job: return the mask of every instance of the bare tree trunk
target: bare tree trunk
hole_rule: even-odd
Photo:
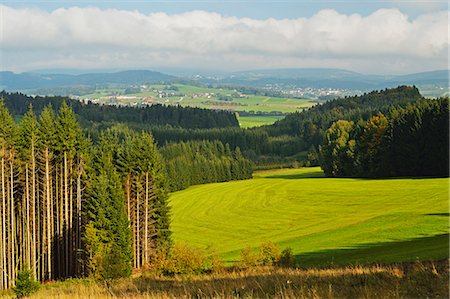
[[[136,195],[136,236],[137,234],[136,241],[136,249],[137,263],[137,267],[138,269],[141,265],[140,260],[140,245],[141,247],[140,240],[140,195],[139,190],[138,188]]]
[[[41,229],[41,212],[39,199],[36,195],[35,200],[36,208],[36,263],[37,275],[36,279],[40,281],[42,276],[42,260],[41,256],[42,250]]]
[[[7,245],[6,238],[6,228],[7,224],[6,219],[7,210],[6,201],[6,188],[5,183],[6,179],[5,174],[5,160],[3,156],[2,157],[2,212],[3,210],[2,217],[2,235],[3,243],[2,252],[2,256],[4,268],[2,268],[4,285],[6,290],[8,286],[7,257],[7,253],[6,249]],[[4,155],[4,150],[3,153]]]
[[[137,256],[136,254],[137,250],[136,243],[137,245],[136,238],[136,214],[135,216],[136,209],[134,206],[133,201],[131,198],[131,174],[129,174],[129,198],[130,202],[129,206],[130,210],[130,224],[132,231],[132,237],[133,257],[133,262],[134,268],[137,268]]]
[[[68,204],[69,208],[68,215],[69,215],[68,222],[68,239],[69,241],[67,245],[68,247],[68,259],[69,263],[67,264],[69,276],[73,276],[74,262],[73,253],[74,255],[73,234],[73,181],[72,176],[73,172],[72,165],[72,161],[71,157],[68,161],[68,193],[69,191],[68,200]]]
[[[2,154],[1,164],[2,186],[2,206],[1,215],[2,217],[0,227],[0,231],[3,233],[0,237],[0,267],[1,265],[0,272],[1,274],[0,279],[0,283],[1,289],[7,289],[6,257],[6,217],[6,209],[5,200],[6,196],[5,189],[5,182],[4,161],[3,152]]]
[[[64,247],[64,209],[63,211],[64,203],[64,174],[63,165],[61,162],[60,167],[60,174],[59,181],[60,185],[59,192],[60,190],[59,199],[59,211],[60,213],[58,217],[60,218],[60,233],[59,240],[60,238],[59,259],[58,265],[59,267],[59,274],[60,276],[64,276],[65,272],[64,265],[64,252],[65,254]]]
[[[32,267],[32,262],[31,264],[32,259],[32,255],[31,255],[34,241],[33,243],[32,241],[30,231],[30,206],[29,181],[28,164],[26,164],[26,239],[27,247],[26,252],[27,250],[26,257],[26,262],[29,267]]]
[[[31,176],[32,181],[31,188],[31,200],[33,207],[32,215],[33,219],[33,227],[34,241],[36,240],[36,230],[39,229],[35,227],[36,207],[36,206],[39,207],[39,203],[36,199],[36,171],[35,150],[35,146],[34,141],[32,141],[31,148],[31,164],[32,178]],[[35,278],[36,278],[36,265],[34,264],[33,266]],[[36,255],[34,259],[33,258],[33,263],[35,263],[36,259]],[[33,246],[35,246],[35,242],[33,242]],[[38,207],[38,211],[39,213],[39,208]],[[39,218],[39,214],[37,215]],[[36,254],[36,252],[33,253]]]
[[[11,206],[10,210],[11,232],[10,239],[11,237],[11,274],[10,278],[11,282],[10,286],[15,286],[15,279],[16,275],[15,271],[16,263],[15,257],[16,258],[15,254],[16,250],[15,239],[15,220],[14,193],[14,181],[13,158],[13,153],[11,153],[11,158],[9,162],[10,164],[10,202]]]
[[[33,278],[37,278],[36,263],[36,239],[37,241],[36,234],[36,213],[35,198],[34,193],[31,197],[31,204],[30,202],[31,210],[31,226],[32,230],[31,239],[31,262],[30,267],[32,272]],[[28,167],[27,169],[27,181],[28,179]]]
[[[47,227],[46,232],[46,236],[47,250],[46,254],[47,260],[47,278],[51,281],[52,275],[51,250],[52,246],[51,237],[51,197],[50,188],[51,190],[50,182],[50,178],[49,151],[47,147],[44,154],[45,156],[45,188],[46,210],[47,215],[46,220],[47,220],[46,227]]]
[[[148,249],[149,251],[148,244],[148,221],[149,205],[148,207],[149,201],[149,175],[148,170],[145,174],[146,178],[145,197],[145,224],[144,243],[144,262],[146,266],[149,262]]]
[[[61,250],[60,249],[60,235],[61,231],[60,228],[61,224],[59,199],[60,199],[59,194],[59,182],[58,178],[59,168],[57,163],[55,173],[55,204],[56,224],[54,238],[56,244],[55,245],[55,256],[54,260],[55,268],[55,273],[56,277],[59,277],[60,273],[59,268],[60,262],[59,258]]]
[[[77,183],[77,198],[76,202],[77,206],[76,213],[77,218],[76,219],[76,245],[75,247],[77,251],[81,248],[81,224],[82,220],[81,209],[82,191],[81,186],[81,178],[83,170],[82,163],[80,159],[78,164]],[[81,270],[80,268],[79,270],[79,264],[77,261],[77,265],[76,270],[77,274],[80,274]]]
[[[65,274],[66,276],[70,275],[68,270],[70,261],[69,260],[69,198],[68,177],[68,169],[67,152],[64,152],[64,213],[65,225],[64,229],[65,239],[65,245],[64,243],[65,249]]]

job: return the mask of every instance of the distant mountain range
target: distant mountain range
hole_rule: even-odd
[[[6,71],[0,72],[0,87],[7,90],[28,90],[46,88],[78,86],[89,86],[114,84],[123,85],[128,85],[150,83],[158,83],[168,81],[173,81],[176,77],[153,71],[143,70],[131,70],[112,73],[92,73],[76,75],[62,74],[50,74],[28,73],[22,73],[18,74]]]
[[[449,70],[441,70],[396,76],[367,75],[340,69],[328,69],[311,68],[307,69],[279,69],[238,72],[222,80],[226,83],[257,86],[264,86],[268,84],[279,84],[290,85],[304,88],[308,87],[319,88],[330,88],[349,89],[370,90],[390,87],[394,87],[400,85],[420,85],[433,84],[441,86],[448,86],[449,78]]]
[[[245,71],[228,74],[219,74],[215,77],[195,76],[190,76],[190,79],[204,83],[232,84],[259,87],[276,84],[293,86],[301,88],[334,88],[367,91],[365,90],[381,89],[403,85],[434,85],[448,88],[449,78],[449,70],[440,70],[407,75],[393,76],[367,75],[341,69],[313,68],[306,68],[302,69],[278,69]],[[147,83],[151,84],[165,82],[176,82],[185,77],[181,73],[177,76],[169,75],[160,72],[145,70],[131,70],[111,73],[92,73],[76,75],[70,74],[26,73],[17,74],[12,72],[4,71],[0,72],[0,89],[11,91],[21,91],[61,87],[119,85],[126,86]]]

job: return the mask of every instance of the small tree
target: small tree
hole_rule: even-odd
[[[39,290],[40,286],[40,283],[33,278],[32,275],[31,271],[29,267],[25,267],[25,268],[19,271],[16,280],[16,286],[14,289],[14,291],[17,297],[20,298],[26,297],[34,293]]]
[[[240,257],[240,266],[244,268],[250,267],[258,265],[258,257],[250,246],[248,246],[241,250]]]
[[[261,264],[264,265],[272,265],[276,264],[279,260],[281,254],[280,253],[280,248],[276,245],[270,241],[268,241],[261,244],[260,251],[259,259]]]
[[[289,247],[282,250],[278,263],[279,266],[284,267],[291,267],[295,266],[296,259],[292,252],[292,249]]]
[[[170,252],[169,259],[167,263],[165,271],[169,274],[191,274],[200,273],[204,271],[207,260],[202,250],[192,247],[182,243],[178,243],[173,246]]]

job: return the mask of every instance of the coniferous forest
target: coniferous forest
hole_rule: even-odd
[[[445,177],[449,175],[449,155],[448,151],[449,137],[449,103],[448,99],[443,98],[435,100],[429,99],[421,99],[409,105],[405,108],[396,108],[391,110],[386,117],[381,112],[373,116],[365,123],[342,120],[335,121],[326,132],[324,142],[320,149],[320,165],[327,176],[344,177],[379,177],[402,176],[426,176]]]
[[[35,115],[31,106],[18,125],[1,101],[0,106],[1,197],[0,208],[1,214],[0,229],[0,285],[2,289],[13,287],[17,271],[29,267],[34,278],[42,281],[93,274],[104,279],[131,275],[132,268],[139,268],[149,263],[155,253],[170,245],[169,217],[165,171],[162,158],[157,150],[151,135],[147,133],[136,133],[125,130],[109,130],[102,133],[98,141],[94,143],[85,137],[71,109],[64,102],[56,115],[50,107],[44,108],[39,116]]]

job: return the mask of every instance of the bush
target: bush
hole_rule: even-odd
[[[165,272],[169,274],[189,274],[200,273],[205,270],[205,266],[207,261],[204,254],[201,250],[189,246],[185,244],[178,243],[174,245],[170,252],[169,258],[166,262],[165,268]]]
[[[244,268],[250,267],[258,265],[258,256],[254,253],[253,249],[249,246],[248,246],[243,249],[242,250],[240,254],[240,266]]]
[[[261,244],[260,251],[259,260],[262,265],[273,265],[277,263],[279,261],[280,257],[280,248],[276,245],[271,242],[272,241],[268,241]]]
[[[291,267],[295,266],[296,261],[295,257],[292,252],[292,249],[290,248],[285,248],[281,253],[278,263],[279,266],[286,267]]]
[[[16,280],[16,287],[14,288],[14,292],[18,298],[21,298],[26,297],[38,291],[40,287],[40,283],[33,278],[30,269],[26,267],[26,268],[23,269],[19,271]]]
[[[207,249],[208,258],[207,259],[207,269],[214,273],[218,273],[223,272],[223,271],[225,267],[224,262],[220,256],[216,251],[214,247],[210,246]]]
[[[216,273],[220,273],[224,271],[225,265],[222,259],[217,255],[214,255],[210,257],[210,263],[212,272]]]

